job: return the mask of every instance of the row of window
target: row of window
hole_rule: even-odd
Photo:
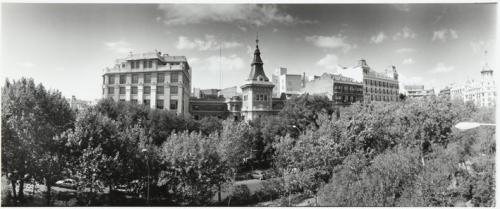
[[[393,96],[385,96],[371,95],[371,100],[374,101],[372,100],[379,101],[396,101],[395,97]]]
[[[361,86],[357,87],[353,86],[339,85],[335,85],[335,90],[340,91],[361,91],[362,87]]]
[[[342,95],[344,96],[336,96],[337,103],[338,102],[344,102],[342,103],[352,102],[350,103],[356,102],[356,97],[352,96],[346,96]]]
[[[140,68],[140,62],[142,61],[130,61],[131,67],[131,69],[136,69]],[[152,68],[152,60],[144,60],[143,63],[143,68]],[[123,64],[122,67],[125,67]]]
[[[176,110],[178,106],[178,101],[176,100],[170,100],[170,110]],[[157,100],[156,101],[156,108],[159,109],[164,109],[164,100],[159,99]],[[144,99],[142,104],[148,106],[150,106],[150,100],[148,99]],[[134,104],[138,104],[138,100],[136,99],[131,99],[130,102]],[[125,102],[127,100],[121,99],[120,100],[121,102]],[[111,97],[110,97],[111,99],[113,98]]]
[[[268,96],[266,95],[261,94],[257,94],[256,97],[256,101],[268,101]],[[243,99],[244,101],[248,100],[248,96],[246,95],[244,95]]]
[[[398,84],[394,84],[386,82],[373,80],[364,79],[365,86],[366,85],[373,85],[385,87],[394,88],[399,88],[399,85]]]
[[[170,82],[173,83],[177,83],[179,75],[178,72],[172,72],[170,78]],[[157,83],[164,83],[165,81],[165,73],[158,73],[157,76]],[[144,83],[151,83],[151,77],[152,79],[151,73],[145,73],[143,79]],[[139,80],[139,74],[132,74],[131,77],[132,77],[131,82],[133,84],[137,84]],[[123,75],[119,75],[119,84],[126,84],[126,74],[121,74]],[[115,84],[115,75],[108,75],[108,84]]]
[[[178,87],[176,86],[171,86],[170,89],[170,94],[173,95],[177,95],[178,93]],[[151,93],[151,87],[149,86],[144,86],[143,89],[143,94],[148,95]],[[157,86],[156,93],[156,94],[163,95],[164,93],[164,87],[162,86]],[[131,94],[134,95],[138,93],[138,89],[136,86],[132,86],[131,89]],[[115,87],[108,87],[108,94],[114,94]],[[125,87],[119,87],[119,94],[125,94],[126,90]]]
[[[370,88],[366,87],[366,92],[375,93],[390,94],[397,94],[397,91],[393,90],[384,89],[374,88]]]

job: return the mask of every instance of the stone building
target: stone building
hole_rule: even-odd
[[[304,88],[303,87],[303,92],[315,95],[323,95],[329,98],[334,104],[343,106],[351,104],[357,102],[363,102],[363,82],[359,81],[356,81],[352,78],[347,77],[339,74],[331,74],[325,73],[320,76],[315,76],[313,80],[308,81]]]
[[[272,75],[272,83],[276,85],[274,86],[273,91],[273,96],[276,97],[280,97],[283,92],[288,97],[289,97],[293,95],[298,95],[302,92],[301,91],[304,86],[304,76],[297,74],[288,74],[287,72],[287,68],[279,67],[281,68],[276,69],[274,73]]]
[[[265,74],[263,67],[263,62],[260,56],[260,52],[257,38],[256,43],[256,48],[254,52],[254,56],[251,65],[251,70],[248,78],[245,84],[241,86],[243,99],[242,103],[241,114],[242,119],[247,120],[253,120],[260,117],[274,114],[275,112],[272,107],[272,101],[273,91],[274,85]]]
[[[426,89],[425,90],[424,85],[405,85],[403,89],[403,94],[404,94],[409,98],[418,98],[423,97],[434,96],[435,94],[435,92],[433,88],[431,89]]]
[[[450,95],[452,99],[458,99],[467,102],[469,101],[480,107],[494,107],[496,104],[496,88],[495,81],[493,75],[493,71],[486,62],[481,71],[481,78],[478,80],[466,80],[465,84],[453,86],[450,91]]]
[[[185,56],[172,56],[156,51],[155,52],[134,54],[130,52],[129,56],[122,59],[118,59],[113,67],[104,69],[102,90],[103,98],[111,98],[115,101],[128,101],[135,103],[146,105],[152,108],[164,109],[174,111],[179,114],[187,114],[189,102],[191,85],[191,69]]]

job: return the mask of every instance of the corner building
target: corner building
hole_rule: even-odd
[[[127,57],[122,59],[118,59],[113,67],[104,69],[102,90],[103,98],[111,98],[115,101],[129,101],[133,103],[142,104],[153,108],[164,109],[176,112],[178,114],[188,114],[189,103],[191,84],[191,69],[185,56],[172,56],[157,51],[148,53],[131,54]]]

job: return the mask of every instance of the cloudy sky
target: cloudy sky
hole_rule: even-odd
[[[172,4],[162,5],[150,4],[16,4],[2,4],[2,61],[1,76],[9,78],[31,77],[49,87],[60,90],[65,96],[75,95],[79,98],[89,100],[97,99],[101,97],[102,69],[114,65],[114,60],[125,56],[130,52],[148,52],[156,49],[172,55],[186,55],[193,69],[193,87],[219,88],[219,68],[223,72],[222,87],[240,86],[248,76],[257,31],[265,70],[269,77],[277,67],[285,67],[293,74],[319,75],[325,72],[334,73],[338,66],[354,66],[360,58],[364,58],[373,69],[382,72],[388,65],[396,65],[403,84],[422,84],[439,89],[453,82],[462,82],[469,78],[478,78],[485,59],[484,51],[488,50],[487,57],[491,66],[497,70],[495,62],[496,4],[365,4],[261,5],[240,4],[206,5]]]

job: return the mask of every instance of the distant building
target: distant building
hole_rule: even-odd
[[[272,81],[275,85],[273,89],[273,96],[275,97],[279,97],[284,93],[289,97],[293,95],[299,95],[301,92],[301,90],[304,86],[304,79],[305,79],[302,75],[296,74],[287,74],[287,68],[279,67],[281,68],[276,69],[274,73],[273,75],[272,73]]]
[[[219,96],[221,96],[225,98],[232,98],[236,96],[239,96],[239,93],[237,91],[237,86],[232,86],[234,87],[230,87],[222,89],[219,92]]]
[[[496,88],[495,81],[493,75],[493,71],[488,65],[486,61],[481,71],[481,76],[480,80],[467,80],[464,84],[455,86],[450,90],[450,94],[452,99],[459,99],[465,102],[473,102],[476,106],[483,107],[494,107],[496,104]]]
[[[172,56],[156,51],[151,53],[131,54],[125,58],[116,60],[116,64],[113,67],[104,69],[102,90],[103,98],[111,98],[115,101],[129,101],[133,103],[143,104],[152,108],[164,109],[174,111],[179,114],[187,114],[188,112],[191,83],[191,69],[185,56]]]
[[[423,97],[434,96],[435,94],[434,89],[426,89],[425,90],[424,85],[405,85],[403,89],[404,94],[409,98],[418,98]]]
[[[336,104],[345,106],[357,102],[363,102],[363,82],[356,81],[352,78],[347,77],[340,75],[324,73],[322,76],[315,76],[313,80],[308,81],[303,90],[303,92],[315,95],[323,95],[327,97]]]
[[[395,66],[390,66],[390,69],[386,69],[384,73],[380,73],[375,71],[368,66],[366,60],[361,59],[357,66],[350,68],[338,69],[339,73],[344,76],[352,78],[355,81],[362,82],[364,83],[363,96],[363,102],[378,101],[398,101],[399,93],[399,87],[398,74]]]
[[[208,98],[217,99],[219,94],[220,89],[201,89],[200,92],[200,97],[198,98]]]
[[[442,97],[446,97],[450,98],[451,94],[451,87],[447,87],[449,86],[445,87],[444,89],[440,90],[439,94],[438,95]]]
[[[67,99],[67,100],[69,104],[71,109],[79,111],[89,107],[90,106],[92,106],[92,102],[90,101],[81,100],[77,99],[73,94],[71,98],[72,99]]]

